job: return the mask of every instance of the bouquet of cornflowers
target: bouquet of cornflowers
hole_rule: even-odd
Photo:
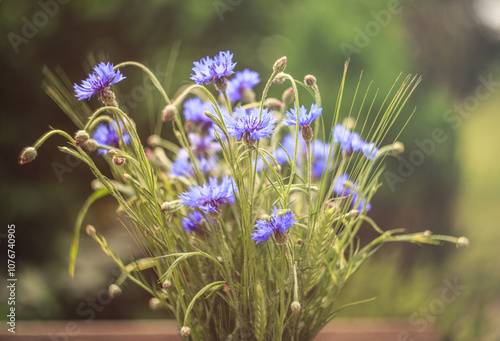
[[[141,257],[127,264],[120,259],[94,227],[88,224],[86,231],[121,270],[121,275],[109,289],[111,297],[119,296],[124,280],[132,281],[151,294],[150,307],[168,309],[178,322],[181,337],[197,340],[311,340],[344,306],[336,306],[336,298],[348,280],[385,242],[403,241],[421,244],[455,243],[459,247],[467,247],[468,239],[433,234],[429,231],[405,234],[403,229],[383,230],[369,217],[370,201],[379,187],[384,157],[403,153],[403,144],[396,141],[380,147],[420,78],[409,76],[395,84],[377,111],[364,95],[357,115],[352,115],[355,97],[348,116],[341,123],[340,111],[347,66],[346,62],[331,126],[325,128],[319,88],[315,76],[307,75],[302,82],[285,73],[286,56],[276,61],[259,101],[252,90],[260,81],[259,74],[248,69],[237,72],[230,51],[194,62],[192,78],[195,84],[183,87],[172,101],[151,71],[140,63],[126,62],[119,64],[99,63],[89,77],[71,91],[67,83],[48,71],[49,84],[46,89],[80,128],[73,137],[64,131],[51,130],[30,147],[24,149],[20,157],[21,164],[35,160],[38,148],[52,135],[62,135],[70,143],[59,150],[83,161],[95,175],[94,192],[86,201],[77,219],[70,254],[69,274],[73,277],[82,223],[89,207],[99,198],[111,194],[119,204],[118,213],[142,251]],[[111,87],[126,79],[119,69],[132,65],[143,70],[163,97],[166,106],[157,117],[155,133],[147,139],[149,147],[138,137],[134,121],[122,110]],[[269,88],[290,82],[281,99],[267,97]],[[178,144],[160,137],[165,121],[171,124]],[[92,113],[83,101],[97,96],[104,105]],[[359,117],[366,106],[368,114],[376,112],[375,124],[360,123]],[[360,240],[361,228],[372,228],[379,236],[370,240]],[[306,96],[313,103],[307,108],[299,100],[299,85]],[[110,170],[100,170],[93,161],[104,157]],[[154,280],[143,271],[153,271]]]

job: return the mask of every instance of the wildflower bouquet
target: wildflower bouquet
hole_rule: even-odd
[[[85,229],[123,273],[109,289],[112,298],[119,294],[124,281],[132,281],[151,294],[150,307],[168,309],[178,322],[181,337],[196,340],[310,340],[343,308],[336,305],[336,298],[348,280],[384,243],[402,241],[423,244],[455,243],[459,247],[467,247],[468,239],[437,235],[428,232],[405,234],[403,229],[383,230],[369,216],[370,202],[379,185],[385,157],[403,153],[403,144],[395,141],[379,147],[420,79],[410,76],[394,85],[381,108],[377,109],[363,96],[356,120],[352,116],[352,108],[342,124],[340,114],[347,67],[346,63],[335,109],[329,109],[334,121],[329,128],[324,124],[320,93],[315,76],[307,75],[302,82],[285,73],[286,56],[276,61],[259,100],[255,99],[254,87],[261,81],[258,73],[247,69],[237,73],[231,52],[221,52],[213,58],[207,57],[194,64],[192,78],[194,84],[181,88],[174,99],[170,98],[151,71],[139,63],[127,62],[116,65],[100,63],[81,85],[74,84],[74,93],[50,72],[47,91],[73,119],[80,129],[73,137],[63,131],[53,129],[21,153],[20,164],[35,160],[37,149],[52,135],[62,135],[70,144],[59,149],[83,161],[96,177],[95,192],[88,198],[76,222],[70,254],[69,272],[73,277],[81,227],[86,212],[93,202],[106,195],[112,195],[117,201],[121,218],[134,237],[143,255],[126,265],[110,248],[105,238],[91,224]],[[132,65],[143,70],[163,97],[166,106],[156,119],[156,134],[147,139],[149,147],[140,139],[131,116],[122,110],[111,87],[127,79],[119,70]],[[289,82],[281,99],[267,97],[269,88]],[[160,136],[165,121],[172,126],[178,145]],[[95,95],[104,105],[91,113],[83,101]],[[360,229],[372,228],[378,235],[374,240],[362,240],[359,235]],[[358,119],[363,111],[376,114],[375,123],[371,125]],[[110,167],[106,170],[98,169],[95,158],[104,158]],[[299,102],[299,94],[313,103],[306,107]],[[153,281],[143,274],[145,270],[155,274]]]

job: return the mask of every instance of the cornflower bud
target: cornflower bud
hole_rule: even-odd
[[[181,337],[185,339],[187,339],[190,335],[190,328],[186,326],[183,326],[180,331]]]
[[[291,303],[291,307],[292,313],[296,315],[297,314],[300,312],[301,308],[301,304],[299,302],[295,301]]]
[[[76,147],[81,147],[85,145],[85,144],[90,138],[89,134],[84,130],[80,130],[76,132],[74,138]]]
[[[90,236],[96,235],[96,231],[94,227],[91,225],[87,225],[86,228],[86,233]]]
[[[285,82],[286,78],[284,75],[285,74],[280,73],[282,74],[275,75],[277,76],[273,79],[273,83],[277,84],[281,84]]]
[[[397,141],[392,145],[393,149],[393,153],[396,155],[399,155],[403,153],[405,149],[404,144],[401,142]]]
[[[303,240],[300,238],[298,239],[297,240],[297,244],[300,246],[304,245],[303,244]]]
[[[169,121],[173,119],[178,113],[177,107],[176,106],[172,104],[167,104],[162,111],[162,113],[161,117],[163,121]]]
[[[267,98],[264,102],[264,106],[272,110],[276,111],[280,111],[284,105],[285,104],[278,99],[274,98]]]
[[[279,59],[274,63],[273,68],[274,71],[279,73],[284,72],[285,69],[287,64],[287,57],[285,56]]]
[[[37,152],[35,148],[33,147],[27,147],[22,150],[22,151],[19,158],[19,164],[23,165],[31,162],[36,159],[37,153]]]
[[[304,82],[307,86],[311,87],[315,85],[317,81],[315,77],[312,75],[306,75],[304,79]]]
[[[343,120],[342,124],[345,128],[346,129],[351,130],[355,127],[356,121],[353,117],[348,117]]]
[[[108,291],[111,298],[115,298],[119,296],[122,292],[121,288],[117,285],[115,284],[111,284],[109,287]]]
[[[292,103],[294,101],[295,95],[293,87],[289,87],[283,92],[282,97],[282,102],[288,105]]]
[[[170,288],[172,283],[171,282],[169,279],[167,279],[162,283],[162,287],[165,289],[169,289]]]
[[[460,237],[460,239],[459,237],[456,245],[458,249],[464,249],[468,248],[469,244],[469,239],[465,237]]]
[[[108,151],[108,155],[112,156],[113,157],[118,153],[114,150],[112,149]]]
[[[96,151],[97,149],[97,142],[93,139],[88,139],[83,146],[87,151],[92,152]]]
[[[113,157],[112,161],[113,161],[114,164],[118,166],[122,166],[125,162],[125,159],[120,157]]]
[[[154,297],[149,300],[149,306],[151,310],[159,310],[162,306],[161,302],[158,298]]]

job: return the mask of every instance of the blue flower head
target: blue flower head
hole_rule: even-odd
[[[364,143],[361,149],[361,150],[366,158],[372,161],[374,160],[378,152],[378,148],[376,146],[374,142],[370,142],[372,143]]]
[[[93,135],[93,139],[97,142],[98,145],[103,145],[118,148],[120,145],[120,139],[116,127],[118,124],[115,120],[115,124],[108,124],[110,125],[104,123],[98,126],[95,131]],[[123,129],[123,125],[120,121],[119,125],[122,131],[123,142],[127,145],[130,141],[130,137],[128,133]],[[109,150],[103,149],[98,149],[98,154],[107,154]]]
[[[243,96],[246,91],[251,91],[255,85],[257,85],[260,81],[259,75],[257,72],[246,69],[241,72],[237,72],[234,78],[228,81],[226,92],[229,100],[235,103],[245,101]]]
[[[312,175],[315,177],[319,177],[327,170],[329,157],[331,152],[331,143],[324,143],[319,140],[315,140],[312,146],[313,162]]]
[[[283,235],[298,221],[294,220],[295,215],[289,210],[283,213],[275,206],[274,206],[269,220],[257,220],[255,227],[256,229],[252,235],[253,236],[252,240],[255,240],[257,245],[260,242],[266,242],[270,238],[272,234]]]
[[[216,141],[214,136],[210,134],[202,136],[192,133],[188,133],[188,137],[191,144],[191,149],[196,157],[206,157],[214,154],[220,151],[221,147],[217,141]]]
[[[366,158],[373,161],[378,153],[378,149],[373,142],[369,143],[365,142],[358,134],[347,129],[343,126],[341,124],[337,124],[333,131],[333,138],[334,142],[339,143],[342,151],[348,154],[351,154],[356,151],[361,151]]]
[[[209,178],[209,181],[202,186],[197,185],[190,187],[189,191],[187,191],[179,195],[179,199],[181,199],[181,204],[188,205],[192,208],[199,208],[213,218],[216,218],[220,215],[222,206],[227,203],[234,203],[234,192],[236,188],[230,178],[227,176],[222,179],[220,185],[215,177]]]
[[[284,164],[289,162],[289,160],[293,160],[295,148],[295,137],[291,135],[286,135],[283,139],[280,146],[275,150],[274,149],[273,155],[279,164]],[[297,156],[297,164],[301,164],[303,156],[299,149]]]
[[[195,73],[191,75],[191,79],[197,84],[209,84],[212,80],[216,80],[222,79],[233,74],[234,72],[233,70],[236,64],[232,62],[233,54],[228,51],[224,52],[221,52],[213,58],[207,57],[202,59],[198,62],[194,61],[194,66],[192,69]]]
[[[367,212],[371,209],[371,205],[366,199],[361,197],[359,193],[358,187],[360,187],[355,183],[350,183],[348,187],[346,184],[350,182],[348,174],[344,173],[339,176],[335,182],[333,190],[335,194],[339,197],[347,197],[346,200],[349,201],[352,209],[355,209],[361,212],[364,210]]]
[[[203,102],[200,98],[192,98],[184,102],[184,108],[183,113],[186,121],[190,121],[197,125],[201,126],[203,128],[210,128],[213,123],[209,117],[203,112],[206,110],[213,111],[212,105],[208,102]]]
[[[302,105],[299,109],[299,126],[303,127],[310,124],[317,118],[321,115],[323,109],[319,107],[315,104],[312,104],[310,109],[308,113],[306,108]],[[284,120],[283,123],[288,126],[295,125],[297,124],[297,115],[296,110],[293,108],[286,112],[288,120]]]
[[[230,115],[225,115],[225,122],[227,130],[230,136],[236,137],[239,140],[243,139],[246,144],[250,146],[254,144],[258,140],[271,136],[269,135],[274,132],[274,128],[277,121],[274,117],[273,112],[266,109],[262,109],[262,116],[260,120],[260,107],[249,109],[248,111],[241,107],[237,107],[235,113],[235,119]]]
[[[182,221],[182,227],[187,231],[192,233],[193,232],[201,232],[203,229],[205,225],[205,220],[203,215],[198,211],[193,211],[188,214],[188,217],[184,217]]]
[[[177,155],[177,159],[174,163],[173,161],[170,176],[181,177],[194,177],[194,167],[188,153],[185,149],[181,149]],[[197,158],[198,166],[202,173],[206,174],[211,171],[217,167],[217,159],[213,156],[208,158],[201,156],[203,157]]]
[[[89,99],[94,95],[98,95],[100,100],[104,100],[111,85],[115,84],[126,78],[122,75],[120,71],[112,69],[114,64],[101,62],[96,66],[94,68],[94,72],[85,80],[83,80],[81,85],[74,84],[75,93],[78,100]]]

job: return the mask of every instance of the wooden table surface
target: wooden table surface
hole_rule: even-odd
[[[158,320],[115,320],[109,321],[97,320],[91,321],[74,321],[16,321],[16,334],[9,333],[4,325],[0,331],[0,340],[11,340],[32,341],[39,340],[62,341],[98,341],[102,340],[117,341],[147,340],[156,341],[181,341],[176,323],[172,321]],[[391,319],[343,319],[339,318],[330,323],[314,340],[317,341],[439,341],[435,328],[430,327],[424,330],[418,330],[410,325],[407,320]]]

